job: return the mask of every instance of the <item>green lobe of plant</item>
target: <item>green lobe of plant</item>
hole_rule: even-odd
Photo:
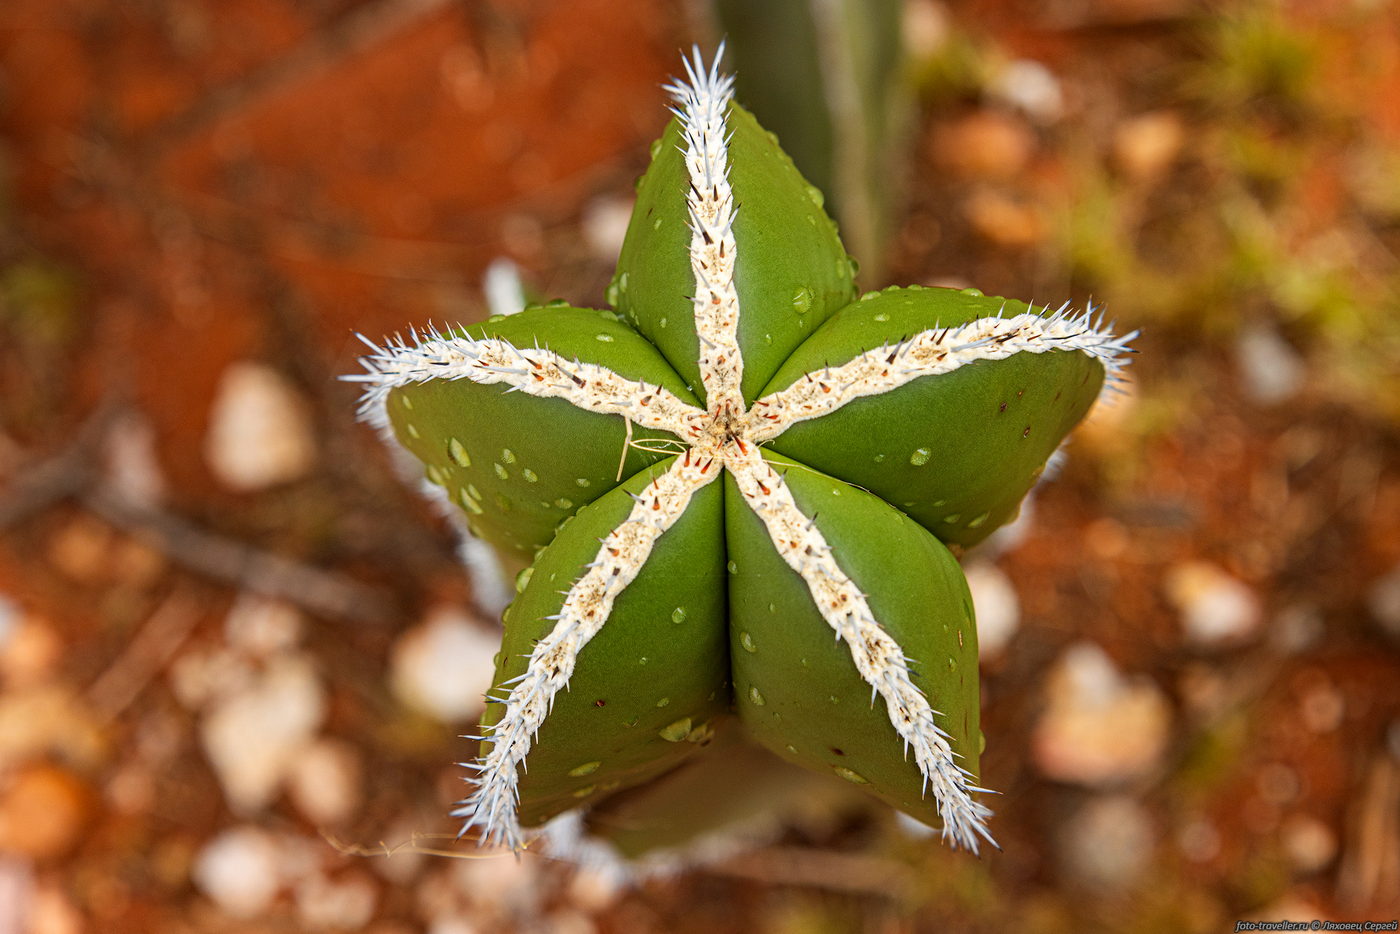
[[[1053,349],[1043,353],[1020,352],[1000,360],[980,360],[943,374],[920,377],[888,393],[856,400],[824,417],[797,423],[772,442],[772,449],[872,492],[907,513],[944,542],[970,547],[1016,516],[1021,501],[1038,478],[1048,458],[1096,400],[1104,380],[1104,366],[1084,352]],[[1006,318],[1031,311],[1024,303],[949,289],[895,288],[845,307],[790,356],[763,392],[784,389],[807,374],[846,362],[862,353],[931,329],[950,327],[1002,313]]]
[[[722,497],[720,485],[712,483],[695,494],[683,516],[660,537],[637,578],[618,596],[605,626],[581,650],[567,690],[557,694],[520,777],[520,822],[532,827],[563,811],[588,804],[668,771],[707,745],[729,702]],[[527,586],[505,614],[503,643],[492,693],[504,697],[510,690],[504,683],[524,672],[534,644],[552,631],[566,592],[598,555],[598,542],[626,519],[634,503],[628,494],[638,494],[672,463],[669,459],[643,471],[577,513],[535,561]],[[488,728],[500,718],[503,705],[489,704],[482,724]]]
[[[732,104],[729,113],[728,176],[736,202],[735,239],[741,244],[734,274],[740,302],[739,341],[744,359],[743,395],[750,403],[788,355],[835,311],[853,299],[852,265],[823,206],[820,191],[806,182],[777,143],[744,108]],[[689,260],[690,233],[685,199],[689,185],[679,120],[673,120],[659,141],[652,164],[643,177],[609,296],[615,308],[651,340],[697,392],[702,393],[698,364],[698,345],[692,301],[696,284]]]
[[[817,610],[804,580],[779,557],[762,522],[743,504],[732,480],[726,478],[726,527],[732,573],[730,584],[730,628],[735,702],[748,733],[781,758],[845,780],[928,824],[940,823],[935,798],[922,794],[923,776],[890,721],[884,699],[876,698],[855,667],[851,651]],[[875,617],[909,657],[912,682],[925,693],[963,768],[977,774],[979,706],[976,631],[970,596],[960,568],[945,546],[879,498],[777,454],[765,458],[781,470],[802,512],[813,515],[838,564],[867,596]]]
[[[438,485],[463,509],[473,532],[495,546],[527,557],[551,541],[558,523],[618,484],[620,475],[630,476],[666,455],[628,444],[628,427],[622,417],[588,412],[558,398],[541,398],[507,390],[507,386],[462,380],[433,380],[398,388],[389,395],[388,410],[397,440],[425,464],[427,480]],[[524,350],[538,345],[564,356],[605,366],[628,378],[662,386],[690,404],[695,397],[653,346],[608,311],[557,306],[530,310],[463,329],[460,334],[473,338],[501,338]],[[632,426],[631,439],[639,444],[676,439],[673,435]],[[519,425],[532,425],[531,431],[517,431]]]

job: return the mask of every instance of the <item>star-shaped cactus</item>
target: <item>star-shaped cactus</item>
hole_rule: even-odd
[[[641,183],[606,311],[551,305],[445,333],[429,328],[365,357],[363,414],[425,463],[428,478],[462,508],[475,535],[532,560],[504,617],[504,637],[471,793],[458,812],[483,841],[522,847],[528,828],[651,781],[701,753],[727,717],[780,758],[852,782],[973,850],[990,837],[976,779],[979,748],[976,634],[968,589],[948,546],[973,545],[1012,517],[1050,455],[1119,371],[1126,342],[1083,314],[1043,311],[969,290],[901,288],[855,297],[852,265],[819,196],[749,113],[731,102],[731,82],[697,57],[674,87],[675,114]]]

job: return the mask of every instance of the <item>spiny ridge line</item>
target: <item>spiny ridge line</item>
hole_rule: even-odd
[[[1010,317],[987,317],[954,327],[927,329],[901,342],[862,353],[846,363],[808,374],[788,387],[758,399],[746,417],[749,439],[760,442],[775,438],[793,424],[827,415],[858,398],[886,393],[922,377],[943,374],[978,361],[1004,359],[1019,353],[1043,353],[1053,351],[1080,351],[1097,359],[1106,369],[1104,392],[1117,391],[1136,331],[1120,336],[1104,326],[1102,314],[1092,307],[1081,313],[1073,313],[1067,304],[1051,314],[1026,313]]]
[[[505,384],[512,390],[543,398],[560,398],[581,409],[601,414],[621,415],[636,425],[681,435],[703,420],[705,413],[664,388],[626,378],[598,364],[578,362],[544,348],[521,349],[500,338],[475,339],[444,335],[432,327],[422,334],[414,330],[407,339],[387,340],[383,348],[360,336],[373,352],[360,359],[366,373],[341,378],[365,385],[358,410],[361,418],[382,429],[388,426],[387,398],[392,389],[426,381],[467,379],[480,384]]]
[[[740,307],[734,276],[737,244],[732,230],[737,209],[729,182],[725,116],[733,96],[733,77],[720,74],[717,67],[724,50],[722,44],[707,70],[697,48],[693,50],[693,61],[685,60],[687,82],[676,82],[666,87],[676,103],[685,142],[684,156],[689,180],[687,204],[691,234],[690,260],[695,282],[693,309],[699,344],[699,367],[709,410],[714,413],[727,409],[736,417],[744,410],[741,388],[743,362],[737,335]]]
[[[615,600],[640,573],[660,536],[684,514],[694,493],[716,479],[722,471],[720,463],[687,452],[637,496],[627,518],[603,539],[595,559],[568,591],[550,633],[533,647],[524,673],[500,686],[510,688],[508,695],[488,698],[506,706],[502,718],[485,732],[490,751],[469,766],[478,773],[466,780],[476,787],[452,814],[466,819],[461,834],[477,827],[481,846],[503,844],[519,851],[524,843],[517,815],[519,770],[558,693],[567,687],[581,650],[602,629],[612,613]]]
[[[924,780],[924,791],[932,790],[943,825],[943,839],[977,853],[981,838],[996,846],[985,824],[992,811],[972,798],[972,792],[985,790],[975,786],[969,773],[957,763],[946,732],[936,722],[937,713],[911,678],[907,659],[897,641],[878,623],[864,594],[836,562],[830,546],[814,522],[801,511],[783,477],[763,460],[757,447],[748,445],[731,455],[727,465],[750,508],[759,516],[784,562],[802,577],[818,610],[847,647],[863,680],[884,699],[890,721],[913,755]]]

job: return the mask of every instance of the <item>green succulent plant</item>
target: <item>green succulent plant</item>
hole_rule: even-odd
[[[1037,309],[970,290],[900,287],[856,297],[851,262],[818,196],[767,132],[731,98],[731,81],[696,55],[674,87],[675,111],[643,179],[605,311],[552,305],[445,332],[433,328],[388,343],[364,358],[362,415],[424,463],[429,483],[461,508],[474,535],[531,561],[504,616],[504,637],[470,794],[456,812],[482,841],[519,848],[552,817],[600,807],[733,743],[710,740],[736,731],[790,763],[849,781],[973,850],[990,837],[976,776],[980,742],[976,633],[969,591],[950,547],[974,545],[1012,517],[1050,455],[1119,371],[1127,342],[1084,314]]]

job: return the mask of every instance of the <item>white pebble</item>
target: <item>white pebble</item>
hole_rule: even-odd
[[[1252,590],[1217,566],[1204,561],[1187,561],[1176,564],[1168,570],[1165,580],[1166,594],[1179,613],[1185,633],[1191,642],[1203,646],[1237,643],[1253,635],[1258,628],[1262,618],[1260,605]]]
[[[585,240],[597,258],[612,263],[620,251],[631,219],[633,203],[631,198],[604,197],[593,200],[586,208],[583,220],[583,229]]]
[[[1306,374],[1303,359],[1272,327],[1257,324],[1245,328],[1236,340],[1236,363],[1245,395],[1258,404],[1269,405],[1280,403],[1292,398],[1301,388]]]
[[[1296,870],[1303,873],[1313,873],[1325,868],[1335,858],[1338,848],[1338,837],[1328,824],[1313,816],[1304,814],[1293,814],[1286,819],[1281,829],[1282,842],[1290,861]]]
[[[4,594],[0,594],[0,651],[4,651],[19,629],[21,620],[25,617],[20,605]]]
[[[438,917],[431,922],[427,929],[427,934],[479,934],[481,929],[465,919],[453,917]]]
[[[307,658],[296,654],[272,660],[267,669],[244,690],[216,702],[200,723],[201,740],[232,810],[243,815],[256,812],[274,800],[291,765],[315,735],[325,715],[325,694]]]
[[[404,633],[393,648],[391,663],[391,685],[396,695],[406,705],[448,723],[475,719],[484,706],[484,695],[491,685],[494,673],[494,656],[499,647],[499,638],[471,621],[462,611],[451,607],[440,607],[429,614],[428,620]]]
[[[278,855],[274,840],[265,832],[249,825],[226,830],[205,845],[198,855],[193,870],[193,879],[197,887],[228,915],[241,918],[249,918],[262,914],[271,904],[281,887],[277,869]]]
[[[293,804],[311,823],[321,826],[341,824],[354,815],[362,803],[362,769],[359,751],[352,745],[342,740],[321,738],[293,760],[288,777],[288,792]]]
[[[0,932],[13,932],[27,929],[35,883],[33,865],[27,860],[11,858],[7,855],[0,855]]]
[[[1019,626],[1020,610],[1018,596],[1008,576],[1000,568],[989,562],[977,561],[966,563],[964,570],[975,608],[979,658],[987,659],[995,658],[1001,653]]]
[[[498,257],[487,266],[483,279],[483,289],[489,310],[491,315],[511,315],[522,311],[526,305],[526,300],[519,270],[515,263],[506,257]]]
[[[132,413],[118,419],[105,439],[105,479],[113,491],[132,503],[147,507],[155,507],[164,499],[167,487],[156,450],[156,433],[149,420],[143,416]]]
[[[335,879],[328,879],[320,874],[312,875],[297,885],[294,894],[298,917],[305,928],[351,931],[361,930],[373,916],[378,897],[378,889],[371,877],[363,873],[350,872]]]
[[[612,905],[620,895],[624,887],[624,880],[619,877],[617,873],[594,867],[584,865],[578,867],[568,884],[567,890],[569,901],[575,906],[586,911],[595,913],[603,911]]]
[[[1042,124],[1052,123],[1062,116],[1064,109],[1064,98],[1060,83],[1053,73],[1042,63],[1026,59],[1018,59],[1010,62],[994,77],[989,90],[992,96],[1020,109],[1033,120]]]
[[[206,463],[219,481],[232,490],[256,491],[304,477],[313,468],[316,454],[314,436],[307,403],[285,377],[267,365],[245,361],[232,364],[223,372],[211,412],[204,448]]]
[[[226,646],[214,648],[195,647],[178,656],[168,671],[168,678],[177,700],[189,710],[198,710],[216,699],[230,696],[246,689],[255,677],[253,663],[242,654]]]
[[[1112,145],[1116,164],[1129,178],[1139,181],[1151,181],[1161,176],[1175,161],[1186,139],[1186,130],[1180,117],[1172,111],[1155,111],[1128,118],[1118,125],[1114,132]]]
[[[474,906],[485,911],[520,916],[534,915],[543,896],[538,861],[529,859],[518,859],[507,854],[476,859],[460,860],[451,870],[456,889]]]
[[[1371,584],[1367,598],[1368,608],[1381,627],[1393,637],[1400,639],[1400,564]]]
[[[299,640],[302,624],[301,612],[289,604],[249,594],[241,594],[225,618],[224,625],[225,637],[231,645],[257,657],[271,656],[294,647]]]
[[[1061,830],[1060,849],[1066,868],[1082,882],[1104,889],[1121,889],[1135,881],[1147,867],[1151,859],[1156,837],[1149,814],[1135,799],[1119,795],[1092,800],[1072,816]]]
[[[1170,709],[1160,690],[1146,677],[1125,678],[1098,644],[1082,641],[1067,648],[1048,677],[1045,709],[1036,725],[1032,742],[1033,757],[1041,772],[1053,779],[1093,786],[1115,785],[1143,775],[1156,767],[1165,748],[1170,726]]]

